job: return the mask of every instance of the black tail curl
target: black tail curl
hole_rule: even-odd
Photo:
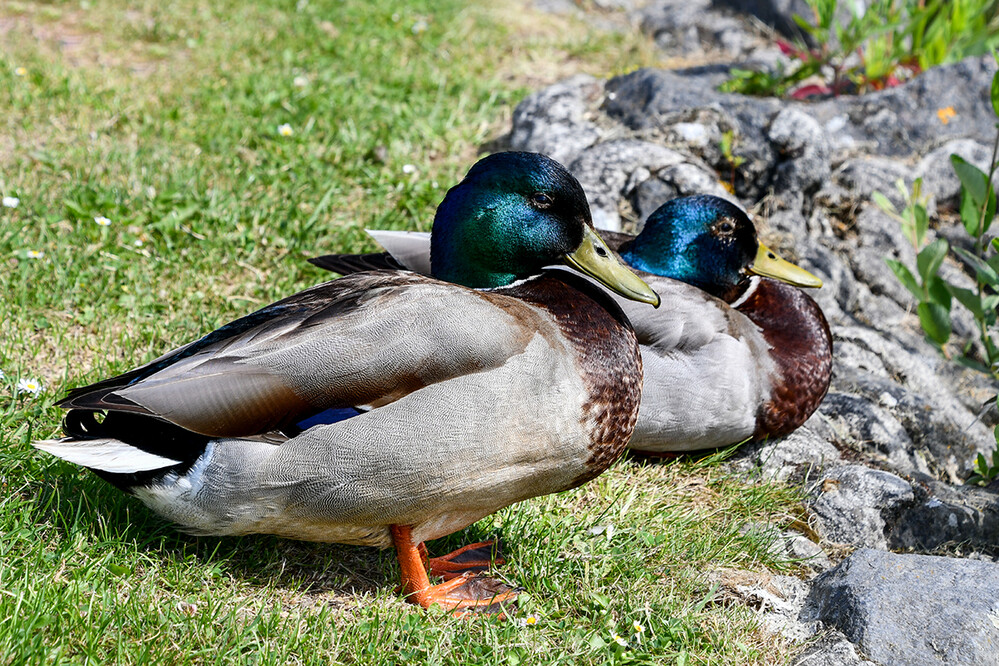
[[[309,262],[318,267],[339,274],[344,275],[373,270],[407,270],[387,252],[382,253],[360,254],[334,254],[321,256],[308,259]]]

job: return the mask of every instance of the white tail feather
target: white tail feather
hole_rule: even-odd
[[[113,473],[134,473],[165,468],[181,463],[179,461],[149,453],[115,439],[102,439],[82,440],[63,439],[37,441],[32,443],[34,447],[67,461],[85,467]]]
[[[430,233],[424,232],[373,230],[368,228],[367,233],[387,251],[392,257],[409,270],[426,275],[430,275]]]

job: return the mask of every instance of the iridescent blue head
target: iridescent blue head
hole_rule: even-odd
[[[658,305],[658,296],[619,261],[594,232],[586,197],[578,181],[554,160],[538,153],[506,152],[487,156],[474,165],[462,181],[449,190],[437,211],[431,237],[431,265],[433,277],[475,288],[495,288],[537,274],[547,265],[567,264],[597,279],[625,296]]]
[[[661,206],[647,220],[640,234],[620,252],[622,257],[633,268],[687,282],[725,300],[731,300],[742,289],[741,284],[751,274],[764,275],[800,286],[821,287],[821,281],[806,271],[782,259],[758,241],[754,225],[745,212],[729,201],[709,194],[674,199]]]

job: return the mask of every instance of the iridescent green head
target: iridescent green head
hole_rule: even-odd
[[[505,152],[488,156],[476,163],[461,182],[449,190],[437,211],[431,237],[431,272],[437,278],[475,288],[499,287],[539,273],[546,265],[567,264],[595,278],[627,297],[658,305],[658,297],[650,288],[615,258],[594,232],[585,194],[577,180],[555,161],[541,154],[522,152]]]
[[[739,285],[751,274],[769,276],[798,286],[819,287],[822,282],[810,273],[782,259],[758,241],[754,224],[740,208],[721,198],[708,195],[699,195],[671,200],[656,210],[647,220],[641,232],[621,253],[622,258],[632,267],[651,273],[687,282],[723,299],[728,299],[739,290]]]

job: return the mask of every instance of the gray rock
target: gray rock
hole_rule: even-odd
[[[567,165],[585,149],[597,142],[601,135],[599,128],[591,121],[591,115],[603,98],[603,85],[596,79],[587,75],[577,75],[529,96],[518,105],[514,112],[512,129],[505,142],[510,149],[545,153],[560,163]]]
[[[647,217],[664,203],[676,197],[698,194],[709,194],[730,200],[741,206],[718,181],[716,175],[703,167],[689,162],[685,162],[661,169],[655,176],[641,182],[631,190],[629,198],[642,224]],[[638,231],[642,226],[640,222]]]
[[[814,572],[820,573],[832,567],[833,563],[820,546],[800,533],[792,531],[785,531],[776,537],[770,549],[776,557],[788,559],[808,568]]]
[[[915,446],[902,424],[877,402],[877,398],[872,399],[851,393],[840,392],[834,386],[819,409],[820,413],[830,421],[837,432],[836,441],[841,447],[862,452],[867,460],[878,461],[902,473],[929,471],[926,464],[915,451]]]
[[[999,641],[999,603],[993,593],[999,584],[999,565],[987,562],[918,555],[899,555],[865,548],[857,551],[835,568],[816,578],[800,617],[805,622],[818,620],[839,630],[876,663],[935,666],[947,664],[996,664]]]
[[[736,193],[741,197],[756,199],[763,195],[778,157],[766,134],[766,129],[774,115],[781,109],[778,100],[750,98],[740,95],[720,93],[714,89],[728,76],[726,67],[709,67],[670,71],[645,69],[607,81],[607,100],[603,107],[608,116],[634,131],[659,131],[679,123],[688,123],[697,110],[710,107],[721,110],[728,127],[722,130],[733,132],[733,154],[745,160],[734,173]],[[720,172],[731,171],[731,166],[720,158],[717,162],[708,163]]]
[[[799,264],[822,279],[823,288],[811,291],[810,295],[817,302],[832,325],[842,325],[852,321],[848,314],[858,310],[857,281],[849,267],[848,263],[822,243],[809,240],[797,245],[799,252]]]
[[[812,12],[805,0],[713,0],[713,6],[722,7],[754,16],[767,25],[772,27],[787,37],[792,38],[805,39],[807,35],[793,20],[795,14],[805,17],[812,17]]]
[[[970,549],[995,554],[999,553],[999,493],[974,486],[945,484],[930,477],[920,476],[912,485],[916,499],[898,515],[889,531],[889,546],[894,549],[902,549],[920,552],[938,552],[946,548],[956,548],[966,552]]]
[[[902,180],[910,191],[914,180],[914,168],[900,161],[876,156],[857,156],[843,161],[832,175],[833,181],[847,190],[852,201],[869,201],[873,192],[878,191],[885,195],[900,212],[904,207],[904,201],[896,186],[897,181]],[[895,226],[899,227],[899,221],[892,220]]]
[[[856,648],[840,631],[831,630],[823,633],[819,639],[810,645],[798,655],[792,663],[792,666],[877,666],[872,662],[860,656],[857,652]]]
[[[803,581],[794,577],[733,570],[724,570],[720,572],[709,574],[708,578],[720,585],[723,596],[756,610],[756,616],[763,631],[770,634],[779,634],[796,642],[806,639],[815,634],[818,622],[803,623],[798,620],[808,594],[808,585]]]
[[[958,484],[969,472],[970,462],[978,452],[977,444],[985,437],[985,427],[952,398],[942,403],[933,402],[923,395],[872,373],[840,372],[836,381],[836,388],[849,388],[853,399],[866,400],[870,405],[876,401],[885,410],[878,422],[886,423],[893,422],[904,431],[893,436],[903,443],[896,448],[896,442],[887,439],[878,441],[887,434],[873,429],[867,430],[874,441],[864,444],[865,448],[877,441],[878,450],[889,450],[888,462],[891,467],[904,473],[914,472],[929,473]],[[872,414],[880,409],[871,405]]]
[[[885,549],[888,545],[886,534],[887,519],[902,506],[913,501],[914,496],[910,483],[890,473],[857,465],[848,465],[835,468],[826,474],[814,487],[809,503],[816,520],[817,530],[824,540],[834,543]]]
[[[823,429],[818,416],[813,416],[806,424],[786,437],[751,443],[741,447],[730,463],[734,469],[747,474],[757,474],[762,478],[769,481],[787,481],[792,478],[804,479],[822,472],[826,467],[841,464],[842,460],[838,450],[824,437],[817,433]]]
[[[935,204],[955,211],[959,210],[960,182],[949,159],[952,154],[958,155],[987,173],[991,155],[991,147],[970,139],[954,139],[933,150],[920,159],[914,171],[914,176],[923,179],[923,193],[932,197]]]
[[[785,620],[799,604],[795,585],[735,584],[735,595],[760,612],[762,627],[799,641],[812,634],[819,619],[843,630],[861,652],[834,629],[799,654],[795,664],[903,663],[996,663],[996,635],[982,632],[999,626],[999,603],[983,625],[977,597],[963,616],[962,603],[995,586],[994,576],[975,588],[973,574],[958,572],[941,581],[936,574],[952,565],[946,560],[857,553],[834,571],[821,543],[993,558],[999,556],[999,491],[961,486],[975,454],[995,447],[990,427],[999,421],[999,410],[976,419],[982,404],[997,392],[992,378],[957,366],[927,343],[914,313],[914,300],[884,263],[887,256],[914,267],[916,254],[897,221],[872,205],[871,192],[882,191],[900,209],[905,204],[894,183],[923,177],[931,215],[955,207],[959,186],[948,159],[955,152],[981,166],[990,158],[995,129],[988,93],[995,64],[989,56],[931,70],[899,87],[859,97],[841,97],[813,103],[720,93],[716,87],[729,76],[726,63],[672,71],[642,70],[604,82],[579,76],[533,95],[518,106],[507,144],[513,149],[545,151],[566,164],[582,181],[600,227],[634,229],[666,199],[701,192],[727,197],[753,212],[763,240],[823,279],[826,286],[812,294],[829,319],[835,339],[833,387],[824,404],[801,429],[786,438],[746,445],[725,465],[749,480],[809,483],[807,501],[821,545],[796,532],[774,533],[773,552],[822,574],[811,595],[813,610],[799,614],[800,622]],[[791,11],[808,12],[801,0],[657,0],[638,10],[632,0],[606,0],[629,13],[673,55],[687,52],[708,63],[738,54],[741,61],[780,62],[746,26],[745,12],[787,20]],[[964,230],[943,215],[928,234],[968,248]],[[968,315],[955,307],[954,332],[960,344],[977,336]],[[970,285],[970,273],[960,263],[947,261],[940,272],[955,284]],[[737,167],[721,149],[724,137],[732,137],[732,154],[745,161]],[[957,115],[945,125],[936,112],[949,106]],[[969,563],[988,567],[992,577],[998,564],[986,559]],[[992,652],[977,652],[984,638],[992,641]]]
[[[658,144],[630,139],[602,142],[586,151],[569,165],[569,170],[575,175],[586,191],[594,223],[600,229],[621,230],[621,218],[619,212],[619,204],[637,184],[632,177],[640,170],[647,179],[652,173],[683,163],[684,155]]]
[[[823,125],[844,116],[849,120],[839,130],[851,138],[855,146],[869,147],[870,151],[889,158],[923,154],[950,139],[966,137],[988,145],[995,137],[995,118],[989,100],[990,83],[997,66],[991,54],[933,68],[900,86],[869,94],[853,97],[843,96],[811,105],[812,115]],[[954,119],[944,125],[936,112],[949,107],[955,111]]]
[[[767,136],[778,156],[772,181],[772,185],[778,193],[786,191],[807,195],[815,191],[830,176],[830,147],[820,124],[802,108],[789,107],[783,109],[774,116],[767,131]]]
[[[766,43],[750,29],[747,21],[712,9],[710,0],[659,0],[642,9],[638,15],[641,30],[654,39],[660,48],[671,53],[688,55],[702,53],[709,50],[719,51],[733,57],[745,56]]]

